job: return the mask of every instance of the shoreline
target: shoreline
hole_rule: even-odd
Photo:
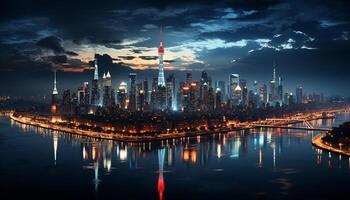
[[[319,134],[313,137],[311,142],[315,147],[331,152],[347,156],[350,156],[350,151],[345,151],[338,148],[335,148],[324,143],[322,140],[326,135],[328,133],[321,133],[323,134]]]
[[[222,130],[217,130],[203,131],[176,133],[156,135],[154,136],[140,136],[124,135],[120,135],[105,133],[75,129],[64,127],[56,125],[52,125],[28,121],[21,120],[21,119],[10,114],[9,117],[16,122],[28,125],[62,132],[66,133],[94,138],[101,139],[112,140],[126,142],[139,142],[158,141],[163,140],[180,138],[187,137],[192,137],[222,133],[227,133],[233,131],[238,131],[247,129],[251,128],[238,128]]]
[[[125,142],[137,142],[158,141],[163,140],[180,138],[187,137],[192,137],[222,133],[227,133],[233,131],[247,130],[248,129],[265,128],[263,127],[255,126],[239,127],[227,128],[223,128],[216,130],[205,130],[188,132],[174,133],[168,133],[156,135],[149,136],[141,135],[142,136],[133,135],[113,134],[100,132],[96,132],[89,130],[74,129],[57,125],[32,121],[30,118],[22,119],[13,115],[14,113],[9,114],[10,119],[16,122],[24,124],[38,127],[52,130],[56,131],[60,131],[65,133],[83,136],[100,139],[113,140]],[[299,122],[292,121],[291,122],[283,125],[286,125],[298,123]],[[320,118],[313,118],[311,119],[307,119],[306,121],[316,120]],[[339,110],[336,111],[339,112]]]

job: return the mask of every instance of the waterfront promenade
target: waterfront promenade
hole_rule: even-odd
[[[12,120],[21,123],[29,125],[62,132],[68,133],[95,138],[113,140],[130,142],[147,141],[158,140],[162,140],[185,137],[193,137],[202,135],[206,135],[220,133],[226,133],[232,131],[236,131],[248,129],[263,128],[278,128],[293,129],[295,128],[305,130],[320,130],[327,131],[329,130],[324,128],[302,127],[298,127],[288,126],[288,125],[301,122],[306,121],[314,120],[322,118],[321,112],[313,113],[315,116],[310,117],[308,114],[305,118],[299,116],[296,118],[290,117],[283,119],[279,119],[275,124],[270,122],[274,122],[269,119],[257,122],[253,122],[243,123],[240,125],[233,127],[228,126],[226,127],[218,128],[214,130],[208,130],[188,131],[172,133],[155,134],[153,135],[126,133],[112,133],[98,132],[91,130],[84,130],[74,127],[72,128],[53,124],[49,122],[43,122],[32,120],[32,118],[24,116],[15,116],[13,112],[8,114]],[[328,113],[339,112],[339,110],[328,111]]]
[[[317,135],[312,138],[312,144],[318,148],[332,152],[333,152],[344,155],[349,156],[350,156],[350,151],[348,150],[341,149],[333,147],[328,144],[327,144],[322,140],[326,135],[328,133],[322,133]]]

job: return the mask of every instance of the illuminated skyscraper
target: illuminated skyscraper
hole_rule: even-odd
[[[148,85],[148,81],[146,77],[143,82],[143,89],[145,93],[144,92],[145,97],[145,101],[148,105],[149,101],[149,91],[148,87],[149,89]]]
[[[300,86],[296,88],[296,103],[298,104],[302,104],[303,102],[303,90],[302,86]]]
[[[234,96],[234,92],[236,88],[239,84],[239,74],[230,74],[229,77],[229,91],[228,89],[229,94],[229,98],[232,99]]]
[[[71,96],[70,91],[71,90],[68,89],[64,90],[62,98],[62,107],[61,111],[66,114],[70,114],[72,110],[71,109]]]
[[[215,91],[217,92],[219,88],[220,92],[220,96],[222,102],[225,98],[226,94],[225,81],[215,81]]]
[[[275,64],[273,70],[273,76],[271,81],[270,79],[270,89],[269,93],[268,100],[270,103],[271,104],[273,104],[275,102],[276,98],[276,77]]]
[[[104,74],[103,79],[104,92],[103,99],[103,106],[106,107],[111,107],[112,105],[112,87],[111,76],[108,70],[107,74]]]
[[[281,105],[283,101],[283,90],[282,79],[280,76],[279,78],[277,91],[278,95],[278,99],[280,103]]]
[[[161,86],[165,87],[164,69],[163,59],[164,51],[163,45],[162,32],[162,28],[160,31],[160,45],[158,49],[159,61],[159,68],[158,81],[158,85]]]
[[[220,88],[218,88],[220,87],[216,88],[215,101],[215,107],[216,109],[220,109],[221,108],[222,100],[222,93]]]
[[[175,89],[175,78],[173,74],[172,74],[167,78],[166,85],[166,99],[167,109],[170,110],[174,110],[176,106]]]
[[[118,88],[117,95],[117,101],[119,105],[120,108],[124,109],[128,108],[126,107],[127,91],[127,83],[123,82],[121,82]]]
[[[94,106],[98,106],[100,103],[100,96],[99,85],[98,80],[99,82],[98,69],[98,61],[95,53],[95,58],[94,67],[95,65],[94,74],[94,79],[92,81],[91,99],[91,104]]]
[[[129,102],[128,109],[132,111],[136,111],[136,91],[137,93],[136,86],[136,73],[130,73],[129,76]]]
[[[259,88],[259,95],[261,106],[264,107],[266,105],[267,101],[267,88],[266,84],[261,84]]]

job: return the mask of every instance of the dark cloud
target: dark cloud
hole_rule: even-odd
[[[135,56],[118,56],[118,58],[126,60],[132,60],[136,58]]]
[[[149,51],[148,50],[134,49],[131,50],[131,51],[136,54],[140,54],[141,53]]]
[[[65,51],[66,54],[70,56],[78,56],[79,54],[75,52],[71,51]]]
[[[144,60],[154,60],[158,59],[158,56],[137,56],[140,58]]]
[[[173,63],[177,61],[175,60],[164,60],[164,62],[169,63]]]
[[[56,56],[41,57],[45,60],[49,62],[51,62],[55,64],[59,64],[66,63],[67,61],[67,56],[65,55],[54,55]]]
[[[55,36],[48,36],[38,41],[36,44],[37,45],[40,47],[50,50],[51,50],[55,53],[65,53],[65,49],[62,46],[62,40],[59,38]]]

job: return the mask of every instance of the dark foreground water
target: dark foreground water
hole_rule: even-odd
[[[320,132],[293,130],[266,129],[236,132],[191,138],[187,138],[149,143],[128,143],[109,141],[104,141],[55,132],[15,123],[3,115],[0,119],[0,199],[17,199],[21,197],[28,199],[94,199],[98,198],[115,199],[268,199],[329,199],[348,195],[350,184],[350,158],[316,149],[310,144],[311,137]],[[339,113],[334,120],[321,120],[313,121],[312,125],[316,127],[328,127],[337,125],[350,119],[350,113]]]

